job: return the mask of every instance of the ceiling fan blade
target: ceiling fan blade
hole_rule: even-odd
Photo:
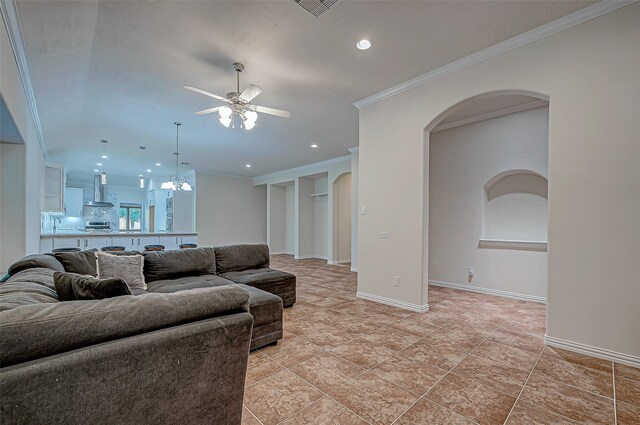
[[[249,102],[261,93],[263,90],[259,87],[255,85],[251,84],[241,93],[239,97],[243,100],[247,102]]]
[[[290,118],[291,114],[290,112],[273,108],[266,107],[262,106],[258,106],[256,105],[255,107],[257,112],[259,112],[277,116],[285,118]]]
[[[196,88],[191,86],[185,86],[183,87],[187,89],[204,95],[219,100],[227,102],[229,100],[224,97]]]
[[[221,107],[215,107],[213,108],[212,108],[201,110],[194,113],[198,115],[203,115],[213,113],[218,111]]]

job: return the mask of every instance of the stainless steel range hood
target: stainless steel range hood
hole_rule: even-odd
[[[94,200],[86,203],[85,202],[84,206],[91,207],[97,207],[110,208],[115,206],[111,203],[106,201],[107,197],[107,185],[103,185],[100,180],[101,176],[96,174],[94,177]]]

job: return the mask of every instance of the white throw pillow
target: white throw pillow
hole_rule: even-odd
[[[95,253],[96,257],[97,274],[98,278],[120,278],[124,280],[131,289],[141,289],[146,290],[147,286],[144,279],[143,268],[144,257],[141,255],[115,255],[105,252],[99,251]]]

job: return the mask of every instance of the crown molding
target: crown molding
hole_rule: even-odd
[[[548,106],[548,102],[544,100],[537,100],[505,108],[490,112],[476,115],[444,124],[438,125],[430,132],[432,133],[437,132],[457,127],[508,115],[516,113],[540,108]]]
[[[17,66],[26,98],[32,118],[38,140],[45,160],[49,160],[48,151],[46,147],[41,124],[32,85],[22,30],[15,0],[0,0],[0,12],[7,29],[8,36]]]
[[[440,78],[452,73],[469,67],[557,33],[634,3],[639,0],[622,0],[616,1],[604,0],[521,34],[440,67],[353,103],[356,108],[361,109],[411,89]]]
[[[322,161],[304,165],[271,173],[254,177],[254,184],[257,185],[264,184],[273,179],[291,173],[303,176],[307,173],[312,174],[319,172],[318,169],[329,165],[345,161],[351,161],[351,155],[347,155]]]

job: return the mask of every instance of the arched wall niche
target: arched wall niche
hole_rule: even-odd
[[[482,240],[508,241],[547,242],[548,179],[535,171],[518,169],[520,170],[507,170],[491,178],[483,187]]]

